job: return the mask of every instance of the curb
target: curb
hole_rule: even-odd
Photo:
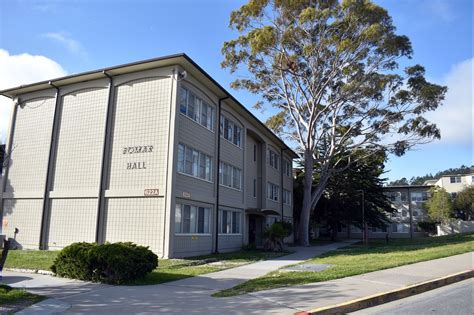
[[[15,268],[4,268],[4,271],[18,272],[21,273],[32,273],[36,274],[49,275],[54,276],[54,273],[50,271],[45,270],[33,269]]]
[[[443,277],[407,286],[402,288],[389,291],[353,300],[339,304],[319,308],[308,311],[295,312],[295,315],[344,314],[390,302],[418,294],[444,286],[474,277],[474,270],[468,270],[453,274]]]

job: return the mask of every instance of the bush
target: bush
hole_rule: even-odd
[[[102,245],[87,243],[74,243],[61,250],[50,269],[59,276],[82,280],[107,283],[110,284],[123,284],[143,277],[157,267],[158,263],[158,257],[146,247],[136,245],[132,243],[107,243]]]
[[[265,230],[264,235],[266,239],[264,243],[264,250],[271,251],[283,251],[283,238],[291,235],[292,227],[291,223],[283,222],[279,221],[272,224],[269,228]]]

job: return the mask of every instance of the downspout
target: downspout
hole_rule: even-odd
[[[107,161],[110,144],[110,138],[112,115],[113,111],[111,110],[113,97],[113,78],[104,69],[102,72],[109,80],[109,86],[107,106],[105,115],[105,119],[104,140],[102,150],[102,157],[100,175],[100,179],[98,201],[95,242],[100,244],[104,242],[103,228],[105,223],[104,219],[105,207],[105,184],[108,165]]]
[[[220,185],[219,180],[220,176],[219,172],[220,166],[220,155],[221,133],[220,126],[222,101],[223,101],[229,98],[229,96],[218,99],[217,118],[217,124],[216,128],[217,138],[217,146],[216,163],[217,167],[216,172],[216,204],[215,227],[215,253],[219,253],[218,249],[219,227],[219,210],[220,194],[219,196],[220,189]]]
[[[47,168],[46,179],[43,198],[43,204],[41,224],[40,228],[40,232],[39,249],[47,249],[47,235],[49,232],[50,201],[49,196],[50,188],[53,174],[53,163],[54,161],[56,141],[59,125],[60,107],[59,109],[60,97],[60,89],[49,80],[48,84],[56,89],[56,95],[52,129],[51,134],[49,153]]]

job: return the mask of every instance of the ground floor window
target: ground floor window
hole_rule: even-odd
[[[219,221],[219,233],[222,234],[241,234],[241,222],[242,212],[240,211],[220,210]]]
[[[211,209],[207,207],[203,207],[185,204],[176,203],[175,220],[175,234],[210,234],[210,215]]]

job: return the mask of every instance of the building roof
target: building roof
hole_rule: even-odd
[[[22,94],[48,89],[53,85],[59,87],[71,84],[99,79],[106,77],[106,74],[112,76],[141,71],[161,67],[179,65],[209,88],[215,95],[221,99],[228,99],[231,106],[234,105],[234,109],[241,112],[244,115],[257,122],[255,126],[257,128],[273,140],[280,144],[289,154],[293,158],[299,157],[293,150],[258,119],[243,105],[187,55],[183,53],[181,53],[126,64],[90,71],[49,80],[2,90],[0,91],[0,95],[12,98]]]

